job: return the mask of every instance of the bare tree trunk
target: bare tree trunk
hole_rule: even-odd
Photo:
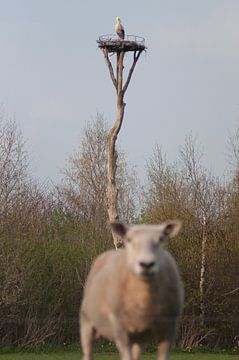
[[[117,117],[114,126],[110,131],[108,138],[108,157],[107,192],[107,208],[109,220],[111,222],[119,221],[119,217],[117,207],[117,200],[118,192],[116,182],[117,157],[116,144],[117,137],[121,127],[124,115],[124,110],[125,104],[123,100],[122,82],[123,80],[123,66],[124,52],[120,52],[122,53],[117,53]],[[118,237],[112,232],[114,244],[116,249],[120,246],[120,241]]]
[[[107,182],[107,208],[109,220],[110,222],[114,222],[119,220],[119,216],[117,206],[117,201],[118,193],[116,181],[117,159],[116,142],[118,134],[121,128],[124,116],[125,103],[124,102],[124,96],[129,84],[136,64],[142,51],[134,52],[133,62],[129,71],[125,84],[123,84],[123,71],[124,67],[123,64],[125,52],[123,51],[118,51],[116,54],[117,58],[116,71],[116,77],[115,77],[113,68],[111,63],[109,59],[109,54],[106,48],[102,49],[106,62],[108,66],[111,79],[116,90],[117,102],[117,115],[114,126],[110,131],[108,138],[108,146],[107,150],[108,154]],[[122,241],[115,235],[117,234],[112,233],[114,244],[116,249],[122,245]]]
[[[205,228],[206,228],[206,220],[205,215],[203,215],[202,226],[203,226],[202,233],[201,253],[201,260],[200,279],[199,285],[200,295],[200,312],[201,326],[204,326],[205,318],[205,307],[204,296],[205,290],[204,292],[205,277],[206,257],[206,250],[207,240]]]

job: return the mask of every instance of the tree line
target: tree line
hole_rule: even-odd
[[[79,148],[69,157],[63,170],[61,182],[52,186],[34,181],[30,173],[27,146],[17,125],[3,116],[0,121],[0,336],[2,345],[9,344],[24,347],[31,347],[47,342],[60,343],[78,341],[78,313],[85,278],[93,259],[104,250],[114,247],[107,219],[106,194],[107,141],[108,127],[102,115],[97,114],[96,119],[86,124]],[[170,218],[180,218],[183,222],[183,230],[178,237],[167,244],[179,264],[185,288],[185,308],[177,341],[178,346],[190,349],[201,345],[236,348],[239,324],[239,270],[238,266],[239,250],[238,226],[239,210],[239,126],[228,140],[230,172],[224,179],[214,176],[203,164],[203,154],[196,138],[191,133],[180,148],[178,158],[171,164],[160,146],[156,146],[146,166],[147,182],[145,186],[140,185],[135,169],[129,165],[123,152],[118,147],[116,180],[118,191],[118,209],[121,221],[157,223]]]

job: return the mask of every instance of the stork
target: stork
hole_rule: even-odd
[[[118,35],[120,39],[124,40],[125,35],[125,31],[123,26],[121,22],[121,20],[118,16],[116,17],[115,30],[116,34]]]

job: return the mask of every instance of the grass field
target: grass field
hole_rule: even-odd
[[[26,353],[8,354],[0,354],[0,360],[81,360],[81,355],[76,352],[61,352],[63,353],[39,354]],[[173,360],[232,360],[237,359],[235,355],[222,354],[192,353],[172,353],[170,359]],[[120,358],[116,355],[104,354],[98,354],[94,356],[94,360],[117,360]],[[142,360],[155,360],[157,355],[152,354],[142,355]]]

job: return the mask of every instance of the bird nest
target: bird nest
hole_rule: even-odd
[[[137,36],[133,35],[126,35],[124,39],[120,39],[117,35],[113,34],[108,34],[110,35],[101,35],[97,41],[99,48],[108,50],[108,52],[112,53],[120,51],[128,52],[129,51],[141,51],[146,50],[145,41],[146,40],[142,37]]]

